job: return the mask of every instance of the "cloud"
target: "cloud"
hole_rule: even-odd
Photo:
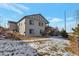
[[[59,29],[60,30],[64,28],[64,19],[60,18],[55,18],[57,17],[54,18],[49,21],[51,26],[54,27],[58,27]],[[68,17],[67,16],[66,21],[67,32],[71,32],[73,30],[71,29],[75,27],[75,22],[74,17]]]
[[[58,18],[54,18],[49,21],[50,22],[64,22],[64,19]],[[70,17],[66,18],[66,20],[67,22],[72,21],[74,21],[74,17]]]
[[[0,4],[0,7],[5,9],[8,10],[15,12],[19,14],[23,14],[24,12],[23,11],[25,10],[29,10],[29,8],[21,4],[15,4],[7,3],[3,3],[5,4]]]
[[[48,22],[62,22],[64,20],[60,18],[53,18],[53,19]]]
[[[73,21],[74,19],[74,17],[69,17],[68,16],[67,21]]]
[[[21,10],[29,10],[29,8],[25,6],[20,4],[16,4],[17,7]]]

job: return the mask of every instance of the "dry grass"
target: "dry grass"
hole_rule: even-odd
[[[65,47],[64,49],[69,52],[75,53],[74,52],[70,47],[69,47]]]
[[[27,36],[21,34],[17,32],[6,32],[5,36],[8,38],[13,38],[17,40],[38,40],[42,38],[44,37],[35,37],[29,36],[25,35]]]
[[[69,45],[69,47],[66,47],[65,50],[68,51],[72,52],[74,54],[79,55],[79,47],[78,49],[79,44],[78,39],[79,41],[78,37],[79,38],[78,36],[73,34],[74,35],[69,36],[69,42],[70,40]]]
[[[64,49],[67,51],[79,56],[79,51],[78,53],[79,50],[75,49],[73,49],[70,47],[65,47]]]

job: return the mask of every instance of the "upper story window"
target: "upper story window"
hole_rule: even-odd
[[[43,22],[42,25],[43,27]]]
[[[29,24],[32,25],[34,25],[34,20],[29,20]]]
[[[41,22],[39,22],[39,26],[43,26],[43,23]]]

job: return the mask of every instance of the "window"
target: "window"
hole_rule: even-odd
[[[39,21],[39,25],[40,27],[40,23]]]
[[[34,21],[33,20],[29,20],[29,24],[32,25],[34,25]]]
[[[42,25],[43,27],[43,22]]]
[[[42,32],[44,31],[40,30],[40,34],[44,33]]]
[[[43,26],[43,23],[39,22],[39,26]]]
[[[29,33],[32,34],[34,34],[34,29],[29,29]]]

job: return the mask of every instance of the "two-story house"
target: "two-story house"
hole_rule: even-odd
[[[16,24],[16,22],[13,24],[17,25],[17,26],[16,30],[20,31],[18,32],[24,35],[33,36],[41,36],[41,33],[44,32],[45,28],[48,24],[49,22],[40,14],[35,14],[31,15],[25,16],[24,17],[20,19]],[[11,27],[11,23],[9,21],[9,29]],[[14,27],[14,29],[15,29],[15,28]],[[12,29],[11,28],[11,30],[12,30]]]

